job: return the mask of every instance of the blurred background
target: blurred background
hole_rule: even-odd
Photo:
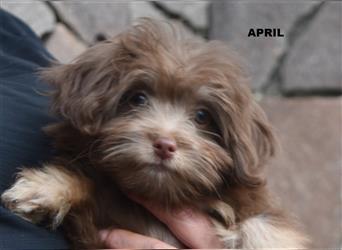
[[[146,16],[170,21],[178,26],[191,36],[196,36],[204,39],[217,39],[227,41],[242,57],[249,70],[251,77],[250,85],[257,99],[265,110],[279,137],[282,146],[278,154],[270,163],[268,168],[269,182],[273,190],[279,197],[284,207],[298,217],[307,233],[313,238],[314,248],[337,249],[342,247],[341,184],[342,151],[341,147],[342,111],[342,68],[341,64],[342,50],[342,2],[326,1],[225,1],[85,1],[54,2],[2,0],[0,5],[26,22],[41,37],[49,51],[62,62],[68,62],[81,53],[88,47],[120,32],[137,18]],[[250,28],[280,28],[285,37],[246,37]]]

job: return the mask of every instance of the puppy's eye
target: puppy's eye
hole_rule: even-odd
[[[200,125],[209,125],[211,123],[212,119],[211,115],[210,114],[207,110],[203,109],[200,109],[196,111],[195,118],[196,123],[198,123]]]
[[[140,92],[133,94],[129,99],[129,104],[133,106],[142,106],[147,104],[148,102],[147,96],[143,93],[141,92]]]

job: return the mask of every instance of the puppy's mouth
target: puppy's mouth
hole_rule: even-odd
[[[166,169],[167,168],[168,168],[166,164],[164,163],[166,162],[161,162],[152,164],[151,165],[150,167],[158,171],[165,171]]]
[[[160,162],[156,162],[149,165],[149,167],[151,171],[155,171],[159,173],[170,172],[174,171],[173,170],[171,167],[169,162],[163,161],[158,161]]]

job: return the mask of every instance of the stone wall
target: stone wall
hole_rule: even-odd
[[[302,1],[298,2],[291,1],[273,2],[234,2],[232,3],[219,1],[212,4],[212,20],[209,38],[226,40],[245,58],[250,69],[252,78],[251,87],[258,92],[276,94],[291,95],[330,93],[341,94],[341,81],[342,77],[341,68],[341,3],[333,2]],[[286,36],[271,38],[247,38],[247,31],[251,28],[280,28]]]
[[[342,114],[341,110],[342,48],[341,26],[342,22],[342,3],[331,1],[221,1],[85,1],[59,2],[25,1],[2,1],[2,7],[26,21],[43,40],[48,48],[55,57],[63,62],[68,62],[84,51],[89,46],[118,33],[138,18],[147,16],[172,22],[191,36],[196,36],[205,39],[217,39],[226,41],[243,57],[251,77],[250,86],[264,108],[278,135],[282,146],[278,156],[270,162],[268,173],[271,187],[280,197],[285,207],[297,216],[313,239],[313,248],[337,248],[342,245],[341,212],[341,142]],[[285,37],[246,37],[250,28],[280,28]]]

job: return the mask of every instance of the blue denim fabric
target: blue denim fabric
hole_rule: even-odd
[[[53,59],[43,46],[41,41],[28,26],[12,15],[0,9],[0,194],[12,184],[19,166],[38,166],[43,162],[48,160],[53,153],[49,140],[40,129],[53,120],[48,113],[49,97],[39,94],[49,89],[47,85],[39,81],[36,72],[41,67],[48,66]],[[22,219],[0,206],[0,250],[5,249],[67,249],[68,245],[60,231],[52,232],[42,227],[36,226]]]

